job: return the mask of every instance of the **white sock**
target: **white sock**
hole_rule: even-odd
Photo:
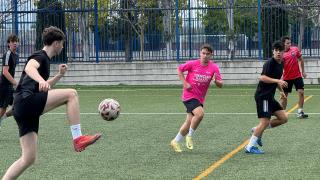
[[[180,132],[176,135],[175,140],[176,142],[180,142],[184,137],[185,136],[182,136]]]
[[[75,124],[77,125],[71,125],[70,127],[73,139],[75,139],[82,135],[81,131],[81,127],[80,124]]]
[[[189,129],[188,136],[192,136],[194,134],[195,130],[190,127]]]
[[[302,108],[298,108],[297,112],[300,113],[304,110]]]
[[[248,144],[246,147],[248,151],[252,146],[257,146],[257,143],[258,137],[257,137],[253,135],[252,135]]]

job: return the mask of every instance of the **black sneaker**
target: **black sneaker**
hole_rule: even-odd
[[[308,115],[306,114],[302,111],[299,113],[297,113],[297,117],[301,119],[308,118]]]

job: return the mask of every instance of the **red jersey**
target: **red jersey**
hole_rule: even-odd
[[[299,47],[291,46],[288,51],[285,51],[283,55],[284,69],[283,76],[283,80],[292,80],[297,78],[302,77],[299,66],[298,58],[299,58],[302,56],[300,50],[297,48]]]

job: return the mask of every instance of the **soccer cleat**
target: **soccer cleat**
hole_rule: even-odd
[[[259,149],[258,148],[258,147],[253,146],[248,149],[249,148],[245,147],[245,153],[252,154],[264,154],[264,151],[263,151]]]
[[[297,113],[297,117],[301,119],[308,118],[308,115],[306,114],[302,111],[299,113]]]
[[[174,150],[174,151],[179,153],[182,152],[180,145],[177,141],[173,139],[170,144],[171,146]]]
[[[259,146],[263,146],[262,139],[262,137],[258,137],[257,142],[257,143]],[[256,128],[257,127],[253,127],[251,130],[251,134],[253,134]]]
[[[80,152],[84,150],[85,150],[86,147],[96,142],[101,136],[101,134],[99,133],[93,136],[91,135],[83,135],[73,140],[74,148],[76,152]]]
[[[192,137],[188,135],[186,137],[186,146],[189,150],[193,150],[193,144]]]

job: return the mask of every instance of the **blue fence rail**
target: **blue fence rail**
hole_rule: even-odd
[[[320,56],[320,39],[319,4],[307,5],[265,4],[258,0],[258,4],[224,4],[220,1],[210,0],[199,1],[191,0],[184,1],[158,0],[141,1],[123,0],[75,0],[71,1],[45,0],[32,1],[22,0],[0,0],[0,51],[4,52],[7,48],[6,37],[11,33],[16,33],[20,39],[19,55],[22,61],[35,50],[41,46],[40,34],[44,26],[53,25],[60,27],[64,30],[67,36],[65,47],[65,55],[55,60],[58,61],[96,62],[113,61],[180,60],[197,58],[200,46],[204,43],[210,43],[214,48],[215,59],[227,60],[240,59],[262,59],[267,57],[270,49],[270,41],[279,39],[280,35],[291,35],[294,44],[299,45],[305,58]],[[309,13],[313,15],[309,17]]]

